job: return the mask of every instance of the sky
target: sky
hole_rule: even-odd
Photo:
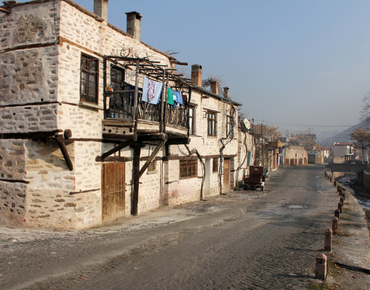
[[[203,68],[203,78],[212,77],[220,77],[222,81],[221,85],[229,87],[232,99],[243,104],[241,111],[257,123],[279,126],[281,131],[291,134],[302,132],[320,133],[327,132],[340,132],[359,122],[363,96],[370,90],[370,1],[352,0],[227,0],[109,0],[108,15],[108,22],[126,31],[126,12],[136,11],[143,15],[141,40],[146,43],[162,51],[178,52],[174,55],[179,61],[188,63],[188,67],[178,67],[190,75],[192,64],[201,64]],[[75,0],[75,2],[93,12],[93,0]]]

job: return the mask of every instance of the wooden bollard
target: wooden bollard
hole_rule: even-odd
[[[342,197],[341,196],[340,201],[342,204],[343,206],[344,202],[344,198]]]
[[[339,193],[340,196],[342,193],[342,188],[340,186],[338,191]]]
[[[337,208],[334,212],[334,216],[339,220],[340,216],[339,208],[338,210]]]
[[[339,230],[338,227],[338,218],[336,217],[334,217],[332,221],[332,232],[333,234],[337,234]]]
[[[341,195],[344,201],[345,201],[345,193],[342,193]]]
[[[337,186],[337,192],[341,191],[340,190],[340,188],[338,184]]]
[[[336,186],[336,180],[335,180],[333,185]]]
[[[325,231],[325,236],[324,247],[324,251],[326,251],[331,252],[332,248],[332,230],[328,228]]]
[[[343,205],[340,201],[338,204],[338,209],[341,214],[342,212],[342,207]]]
[[[317,279],[325,280],[327,276],[327,256],[321,253],[319,253],[316,257],[315,277]]]

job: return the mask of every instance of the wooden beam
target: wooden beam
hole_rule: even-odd
[[[2,7],[0,7],[0,12],[5,12],[3,13],[10,14],[11,12],[11,11]]]
[[[167,144],[170,145],[185,144],[189,144],[190,142],[190,138],[170,138],[172,139],[168,139]]]
[[[68,167],[71,172],[73,169],[73,165],[71,160],[64,142],[65,142],[65,140],[62,136],[58,136],[55,138],[62,153]]]
[[[132,179],[133,183],[131,195],[131,215],[137,216],[138,212],[138,203],[139,183],[139,177],[140,159],[141,147],[139,146],[134,146],[134,156],[132,172]]]
[[[102,153],[101,159],[103,160],[110,155],[113,154],[118,151],[128,146],[133,143],[134,143],[134,140],[132,139],[130,140],[125,141],[127,142],[123,142],[117,146],[112,149],[108,151],[103,154]]]
[[[128,139],[133,139],[134,135],[133,134],[127,135],[119,134],[115,134],[103,133],[103,138],[106,140],[121,142]]]
[[[8,182],[13,183],[21,183],[28,184],[31,182],[23,180],[18,180],[8,179],[0,178],[0,181]]]
[[[141,169],[139,173],[139,177],[138,177],[139,179],[148,167],[151,162],[153,161],[156,156],[156,155],[166,142],[166,140],[165,140],[161,142],[152,153],[149,158],[146,162]]]
[[[0,139],[42,139],[54,136],[55,135],[59,132],[62,132],[62,130],[53,130],[55,131],[43,132],[39,132],[15,133],[4,133],[0,134]]]
[[[149,141],[167,141],[168,139],[168,135],[163,133],[157,133],[159,134],[145,135],[138,136],[138,142]]]
[[[133,159],[129,157],[125,157],[113,156],[107,157],[103,159],[102,158],[101,156],[97,156],[95,160],[97,162],[128,162],[133,160]]]

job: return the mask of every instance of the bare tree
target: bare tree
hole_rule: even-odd
[[[361,117],[360,119],[364,121],[368,124],[370,125],[370,92],[367,92],[363,98],[362,100],[364,104],[362,110],[360,111],[361,115]]]
[[[365,161],[364,156],[365,150],[369,148],[370,146],[370,133],[368,132],[369,128],[366,129],[368,130],[362,130],[364,129],[357,127],[351,134],[351,139],[355,148],[363,150],[362,151],[362,161]]]

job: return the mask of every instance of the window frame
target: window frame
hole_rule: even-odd
[[[188,122],[189,135],[195,135],[195,106],[189,105],[188,111],[189,109],[188,120],[189,124]]]
[[[155,172],[156,170],[156,162],[154,159],[153,161],[149,163],[148,168],[148,172]]]
[[[217,112],[212,111],[208,110],[207,111],[207,134],[208,136],[212,136],[216,137],[217,135]]]
[[[233,127],[232,116],[228,115],[226,117],[226,137],[229,137],[230,133],[231,133],[233,128],[231,127]]]
[[[198,160],[196,159],[180,159],[179,162],[179,179],[184,179],[195,178],[199,175],[197,174],[198,168]]]
[[[99,101],[99,90],[98,92],[99,86],[99,59],[86,54],[81,54],[80,71],[80,101],[98,105]],[[94,88],[94,94],[90,94],[90,89]],[[90,65],[94,63],[94,66]],[[85,97],[82,95],[85,94]],[[87,68],[84,67],[87,66]]]

